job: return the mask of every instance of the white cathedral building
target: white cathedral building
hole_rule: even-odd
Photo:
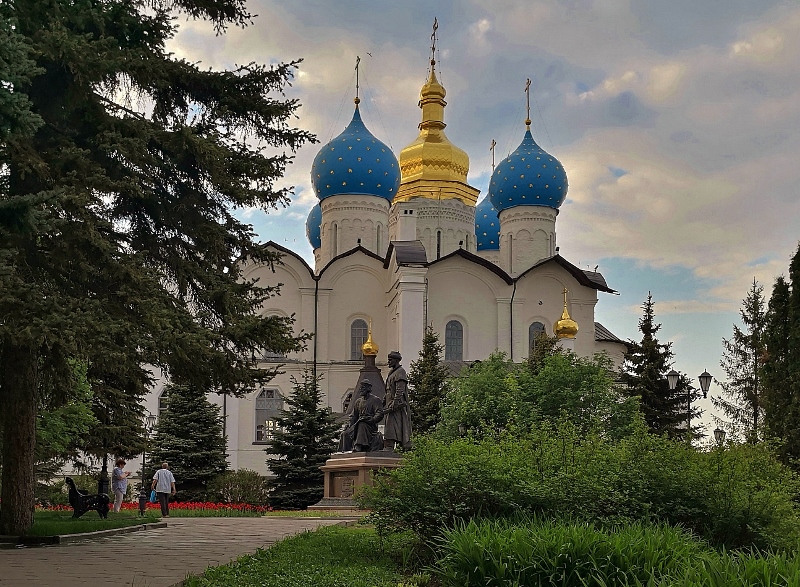
[[[298,254],[271,241],[270,246],[282,254],[282,263],[273,269],[256,263],[245,267],[244,277],[267,285],[282,284],[280,296],[269,299],[262,310],[265,315],[295,316],[295,331],[314,334],[304,351],[286,356],[262,356],[263,365],[282,364],[284,373],[245,398],[211,398],[223,407],[230,465],[267,473],[265,449],[284,399],[292,392],[291,376],[302,380],[302,371],[315,365],[328,408],[343,413],[363,365],[361,350],[371,324],[371,337],[379,347],[378,365],[386,375],[386,354],[393,349],[401,352],[406,370],[418,358],[426,325],[433,327],[446,347],[444,359],[455,363],[482,360],[498,349],[515,361],[525,360],[539,332],[559,333],[564,344],[583,357],[605,350],[617,365],[621,364],[626,344],[593,319],[599,293],[615,293],[599,273],[581,269],[560,256],[555,223],[568,189],[567,174],[558,160],[538,146],[530,131],[530,119],[519,147],[498,164],[491,177],[488,194],[478,204],[479,190],[468,183],[469,156],[445,136],[445,89],[437,80],[434,61],[420,95],[421,120],[418,138],[400,152],[399,158],[363,125],[356,97],[353,118],[343,132],[319,150],[310,172],[318,203],[307,217],[307,236],[314,249],[314,268]],[[147,408],[156,415],[165,405],[158,388],[148,399]]]

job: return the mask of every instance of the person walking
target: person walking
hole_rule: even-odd
[[[170,470],[167,462],[162,462],[161,469],[157,470],[153,478],[151,489],[155,490],[157,495],[163,517],[169,517],[169,499],[170,495],[174,496],[176,493],[175,478]]]
[[[120,511],[122,502],[126,493],[128,485],[128,477],[133,473],[124,471],[123,468],[127,462],[122,458],[118,458],[115,463],[115,467],[112,473],[112,491],[114,495],[114,500],[113,511],[117,513]]]

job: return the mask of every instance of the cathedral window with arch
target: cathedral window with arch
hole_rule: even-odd
[[[537,340],[546,330],[545,325],[538,321],[532,323],[529,328],[529,351],[532,353],[535,349]]]
[[[158,414],[159,420],[161,417],[168,408],[168,404],[169,394],[168,389],[164,388],[158,398]]]
[[[283,401],[277,389],[262,389],[256,398],[255,413],[255,442],[267,442],[273,439],[275,433],[279,428],[276,419],[280,415],[283,408]]]
[[[368,337],[368,324],[362,319],[357,319],[352,322],[350,330],[350,360],[362,360],[362,346],[366,341]]]
[[[376,233],[376,253],[380,255],[382,252],[382,227],[380,224],[377,226]]]
[[[452,320],[447,323],[445,330],[445,361],[463,361],[463,326],[458,320]]]

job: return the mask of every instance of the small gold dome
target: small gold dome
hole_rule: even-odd
[[[565,287],[564,292],[564,307],[561,317],[554,326],[554,334],[559,339],[565,338],[574,339],[579,329],[578,325],[569,315],[567,307],[567,290]]]
[[[379,349],[378,345],[372,340],[371,319],[368,332],[368,337],[366,341],[362,346],[362,354],[365,356],[377,356]]]

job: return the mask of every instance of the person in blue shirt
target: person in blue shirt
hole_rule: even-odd
[[[126,462],[123,458],[118,458],[115,463],[115,467],[112,473],[112,491],[114,495],[114,500],[113,511],[119,513],[123,499],[127,490],[128,482],[128,477],[132,474],[123,470]]]

